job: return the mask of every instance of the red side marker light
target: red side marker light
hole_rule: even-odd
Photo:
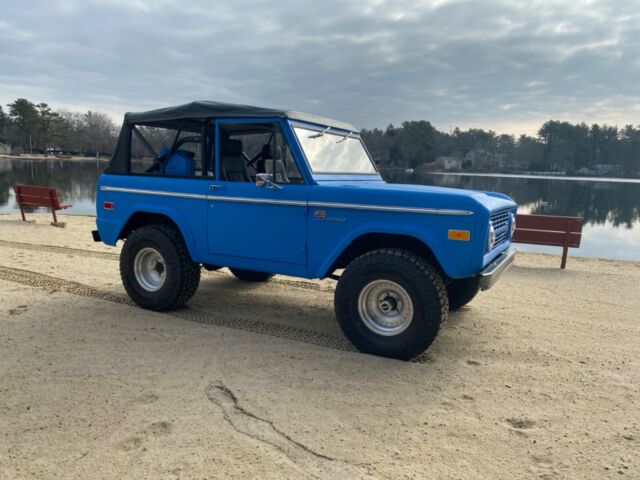
[[[114,210],[115,206],[115,204],[114,202],[106,201],[104,202],[103,203],[103,208],[106,210]]]

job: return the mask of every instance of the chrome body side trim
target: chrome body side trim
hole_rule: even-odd
[[[281,205],[292,206],[301,206],[306,207],[308,202],[304,201],[288,200],[264,199],[253,198],[243,197],[216,196],[209,195],[206,200],[215,201],[242,203],[265,204]]]
[[[330,208],[364,210],[388,212],[410,213],[440,215],[459,216],[466,216],[473,215],[475,212],[464,210],[409,207],[345,203],[329,202],[311,202],[292,200],[262,199],[258,198],[237,197],[210,195],[187,193],[163,191],[117,187],[102,186],[100,191],[107,191],[138,194],[162,196],[217,201],[221,201],[241,203],[267,204],[293,206],[306,206],[318,208]]]
[[[416,207],[385,206],[381,205],[359,204],[324,202],[309,202],[309,207],[333,208],[366,210],[390,212],[411,213],[425,214],[446,215],[466,216],[475,214],[473,212],[464,210],[426,208]]]
[[[118,187],[102,186],[100,191],[108,191],[126,193],[143,194],[150,195],[163,196],[183,198],[200,199],[205,199],[208,197],[206,195],[186,193],[149,190],[126,188]]]

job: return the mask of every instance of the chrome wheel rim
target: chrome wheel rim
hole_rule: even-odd
[[[140,250],[137,254],[134,261],[134,274],[137,281],[142,288],[150,292],[154,292],[160,289],[164,284],[166,277],[166,269],[165,262],[161,254],[155,248],[147,247]]]
[[[414,310],[412,301],[407,291],[398,283],[388,280],[376,280],[366,285],[360,293],[358,300],[358,308],[360,317],[365,325],[374,333],[384,336],[392,336],[400,334],[408,328],[412,321]]]

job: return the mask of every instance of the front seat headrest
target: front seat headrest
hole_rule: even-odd
[[[270,144],[264,144],[261,150],[260,157],[264,159],[269,158],[271,158],[271,148]]]
[[[222,155],[227,156],[238,156],[242,154],[243,150],[243,146],[242,141],[238,140],[231,139],[227,139],[223,144],[222,149]]]

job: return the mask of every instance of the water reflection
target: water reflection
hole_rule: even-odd
[[[553,215],[581,216],[586,224],[596,224],[603,225],[609,223],[615,227],[631,228],[640,221],[640,183],[621,183],[606,181],[543,179],[532,177],[523,177],[517,178],[451,175],[410,175],[403,172],[387,172],[384,177],[389,181],[396,183],[412,183],[489,191],[498,191],[510,196],[518,203],[520,212]]]
[[[13,211],[18,208],[14,201],[12,185],[18,183],[49,186],[54,186],[59,190],[63,202],[73,204],[73,207],[65,211],[65,213],[83,214],[95,214],[95,193],[98,177],[107,164],[103,161],[73,161],[56,159],[44,160],[0,159],[0,211]]]

